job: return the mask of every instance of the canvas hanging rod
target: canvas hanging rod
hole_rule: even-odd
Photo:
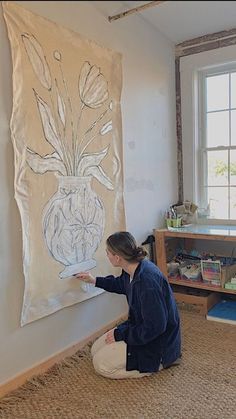
[[[119,14],[111,16],[108,16],[108,19],[111,23],[111,21],[119,19],[127,16],[130,14],[136,13],[137,12],[142,11],[146,9],[151,7],[156,6],[162,3],[164,3],[167,1],[152,1],[148,3],[138,7],[131,9]]]

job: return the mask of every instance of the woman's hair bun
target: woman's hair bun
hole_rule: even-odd
[[[148,254],[147,251],[140,246],[137,246],[134,253],[135,253],[134,255],[137,260],[139,261],[145,258],[147,255]]]

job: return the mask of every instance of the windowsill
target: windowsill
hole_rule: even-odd
[[[228,220],[222,219],[204,218],[198,218],[196,223],[202,225],[212,225],[229,226],[235,226],[236,224],[236,220]]]
[[[175,233],[196,235],[198,236],[203,235],[218,237],[234,237],[236,241],[236,225],[232,225],[212,224],[201,224],[197,223],[195,224],[191,224],[187,226],[183,226],[178,228],[168,228],[169,231],[175,234]]]

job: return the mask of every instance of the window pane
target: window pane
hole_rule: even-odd
[[[207,88],[207,112],[217,110],[228,109],[229,107],[229,74],[224,74],[222,75],[215,76],[209,77],[208,76],[206,80]]]
[[[236,110],[232,110],[231,113],[231,145],[236,145]]]
[[[208,202],[210,209],[210,217],[218,219],[228,219],[228,188],[226,187],[209,187],[208,190]]]
[[[230,219],[232,219],[236,220],[236,189],[235,187],[231,187],[233,188],[230,188]]]
[[[228,152],[226,151],[208,151],[207,154],[207,170],[208,168],[207,184],[208,186],[227,185],[228,185]]]
[[[231,150],[230,153],[230,185],[235,186],[236,186],[236,150]]]
[[[226,146],[230,145],[229,144],[229,112],[227,111],[222,111],[224,112],[219,112],[207,114],[207,147]]]
[[[236,73],[232,73],[231,76],[231,108],[236,108]]]

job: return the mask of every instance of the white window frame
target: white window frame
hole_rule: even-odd
[[[236,46],[232,46],[179,58],[180,59],[181,95],[182,131],[183,159],[183,180],[184,200],[190,200],[197,204],[199,208],[205,208],[205,203],[201,191],[201,186],[203,183],[203,162],[201,158],[201,149],[203,137],[205,122],[202,116],[204,108],[202,89],[202,83],[206,74],[216,74],[236,70]],[[199,218],[198,222],[210,224],[236,224],[236,220],[204,218]]]
[[[199,203],[202,208],[206,208],[208,204],[207,200],[206,189],[204,189],[204,186],[207,182],[207,170],[206,151],[208,150],[206,138],[206,128],[207,124],[206,117],[207,110],[206,95],[206,78],[209,76],[219,75],[232,73],[232,72],[236,73],[236,64],[232,64],[230,63],[220,67],[220,70],[218,67],[200,71],[198,73],[198,85],[199,111],[198,113],[199,117],[198,121],[199,133],[199,156],[198,160],[199,170]],[[211,148],[217,151],[231,150],[235,150],[236,146],[230,146],[223,146],[213,147]],[[229,87],[229,96],[230,94],[230,85]],[[229,220],[228,216],[226,220]]]

